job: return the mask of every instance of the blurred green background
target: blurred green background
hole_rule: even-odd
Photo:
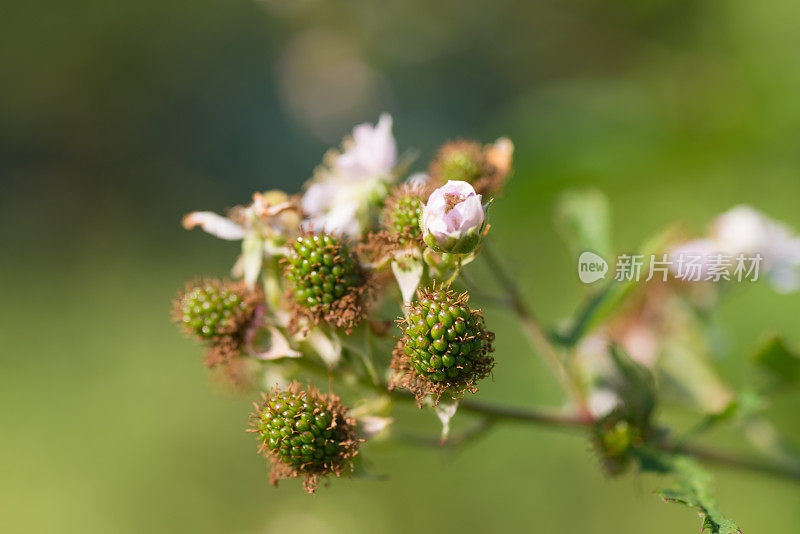
[[[553,323],[571,314],[580,300],[572,263],[550,225],[553,200],[567,186],[598,185],[614,203],[616,246],[625,251],[675,219],[699,231],[714,214],[745,201],[800,229],[800,36],[796,1],[710,0],[555,0],[472,2],[449,0],[261,0],[6,1],[0,19],[0,218],[2,301],[0,308],[0,529],[4,532],[383,532],[463,532],[523,529],[541,532],[695,532],[700,523],[693,513],[661,502],[650,492],[659,482],[637,475],[611,480],[601,473],[584,437],[509,425],[455,456],[408,446],[366,446],[372,472],[390,474],[391,481],[339,481],[310,498],[293,481],[271,489],[253,438],[244,432],[251,401],[218,386],[201,364],[200,350],[169,322],[169,301],[183,280],[198,273],[227,273],[238,246],[179,228],[180,215],[195,209],[220,210],[247,201],[252,191],[280,187],[295,192],[322,157],[355,124],[392,111],[399,147],[420,149],[419,170],[439,143],[459,135],[488,141],[505,134],[517,144],[516,175],[494,210],[492,234],[520,277],[527,297],[541,316]],[[799,296],[779,296],[762,283],[738,292],[723,307],[730,349],[720,366],[733,385],[746,384],[753,373],[746,359],[763,330],[777,327],[798,343]],[[800,486],[764,476],[715,469],[721,506],[747,532],[783,531],[800,521]],[[558,406],[560,394],[509,318],[493,310],[487,321],[499,333],[495,380],[481,387],[480,398],[524,405]],[[800,443],[799,395],[779,397],[769,416]],[[720,446],[739,448],[733,434],[714,438]],[[435,417],[427,412],[416,415],[435,433]]]

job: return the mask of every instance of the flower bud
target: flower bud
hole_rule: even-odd
[[[431,194],[425,207],[420,222],[425,243],[436,252],[459,254],[469,254],[479,245],[486,226],[486,216],[485,209],[481,202],[482,198],[469,183],[462,181],[448,181],[445,185],[437,189]]]
[[[357,452],[359,441],[355,437],[355,420],[348,417],[338,397],[334,395],[323,395],[314,388],[303,388],[295,381],[284,391],[280,391],[277,387],[264,397],[256,412],[251,415],[251,431],[257,434],[261,443],[260,449],[272,462],[273,468],[270,481],[275,485],[279,479],[303,477],[306,491],[314,494],[319,478],[333,474],[338,477],[347,469],[352,470],[352,459]]]

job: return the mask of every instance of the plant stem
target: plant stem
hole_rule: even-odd
[[[558,353],[551,343],[548,336],[533,312],[528,307],[522,299],[519,287],[492,250],[488,243],[484,242],[481,255],[487,263],[493,275],[506,292],[512,309],[518,317],[524,328],[529,341],[535,350],[539,353],[580,413],[584,418],[590,417],[587,402],[581,389],[565,367]]]
[[[547,428],[562,430],[589,429],[598,422],[590,416],[578,414],[566,414],[547,411],[506,406],[462,399],[459,403],[459,410],[480,416],[484,419],[484,423],[488,426],[503,422],[514,422],[541,426]],[[743,456],[723,451],[691,445],[670,443],[668,442],[657,445],[661,450],[686,454],[711,464],[778,476],[800,483],[800,467]],[[389,390],[385,383],[373,383],[370,379],[358,377],[354,380],[360,386],[405,402],[415,402],[414,396],[405,391]],[[326,378],[338,379],[352,383],[323,364],[312,361],[305,356],[294,361],[309,370]]]
[[[512,407],[467,400],[460,400],[459,405],[459,410],[497,420],[536,423],[561,428],[587,427],[596,423],[593,418],[580,415],[566,414],[548,411]],[[354,381],[360,386],[405,402],[416,402],[414,397],[409,392],[402,390],[389,390],[387,384],[380,382],[376,382],[364,377],[353,377]],[[322,364],[313,361],[305,357],[294,360],[294,362],[317,374],[326,378],[340,379],[347,384],[348,380]]]
[[[779,476],[800,483],[800,467],[793,465],[788,465],[717,450],[703,447],[687,445],[682,445],[676,448],[666,448],[669,450],[683,453],[712,464],[755,472]]]

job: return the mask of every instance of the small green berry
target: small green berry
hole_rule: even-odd
[[[355,422],[346,416],[346,411],[336,395],[323,395],[314,388],[303,388],[296,382],[283,391],[277,388],[265,395],[256,412],[251,415],[251,431],[257,433],[263,450],[273,463],[273,483],[282,478],[304,477],[306,490],[313,494],[319,478],[332,474],[339,476],[345,469],[352,468],[352,457],[356,454],[359,442],[355,438]]]
[[[417,303],[410,307],[407,318],[399,321],[403,334],[394,353],[392,367],[395,372],[391,383],[391,387],[401,387],[411,390],[419,400],[426,395],[431,394],[438,396],[447,389],[456,396],[466,390],[474,391],[476,382],[487,375],[493,366],[493,359],[487,354],[492,351],[493,334],[485,330],[482,317],[479,311],[469,309],[466,305],[466,296],[444,289],[432,290],[424,289],[419,291]]]
[[[405,245],[410,243],[420,238],[422,234],[419,224],[419,220],[422,214],[422,203],[419,197],[415,193],[410,190],[406,190],[403,194],[394,200],[391,204],[388,204],[389,210],[385,213],[384,227],[393,234],[398,236],[398,244]]]
[[[463,181],[473,184],[484,175],[487,164],[485,155],[481,144],[473,141],[462,141],[449,142],[441,146],[429,170],[431,177],[438,182],[445,183],[449,180]]]
[[[312,325],[321,321],[350,330],[359,322],[363,314],[363,305],[362,298],[366,289],[365,278],[361,271],[356,258],[341,240],[333,236],[325,234],[306,234],[297,238],[292,251],[286,259],[285,273],[295,305],[292,322],[294,331],[300,329],[301,318],[307,319]]]
[[[220,363],[229,363],[232,358],[239,355],[258,313],[257,312],[263,301],[263,292],[259,286],[250,289],[242,282],[224,282],[214,279],[208,279],[188,284],[186,288],[173,302],[173,318],[183,326],[184,331],[206,343],[206,364],[211,367]],[[231,378],[240,379],[231,374]]]
[[[190,288],[180,299],[180,305],[181,321],[185,327],[201,337],[208,339],[218,336],[229,334],[236,329],[236,319],[242,312],[248,313],[251,307],[237,294],[223,285],[211,282],[207,282]]]
[[[622,473],[628,465],[632,457],[631,452],[634,448],[643,444],[644,431],[617,411],[613,411],[602,419],[596,426],[594,440],[595,446],[600,454],[606,471],[613,475]]]
[[[477,192],[486,198],[499,192],[510,175],[513,152],[513,145],[508,139],[499,139],[492,145],[485,146],[476,141],[462,140],[450,141],[440,146],[435,157],[429,165],[428,173],[433,184],[444,185],[448,180],[469,182]]]

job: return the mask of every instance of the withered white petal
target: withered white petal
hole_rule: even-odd
[[[384,430],[394,421],[393,418],[367,415],[364,415],[356,418],[361,433],[366,439],[370,439],[374,437]]]
[[[185,216],[182,221],[183,227],[188,230],[198,226],[208,233],[225,240],[239,240],[244,238],[246,232],[242,226],[234,222],[229,219],[212,212],[192,212]]]
[[[286,338],[277,328],[271,326],[267,328],[270,334],[270,347],[263,351],[256,353],[255,357],[262,360],[273,360],[283,358],[297,358],[303,355],[292,348],[289,342]]]

